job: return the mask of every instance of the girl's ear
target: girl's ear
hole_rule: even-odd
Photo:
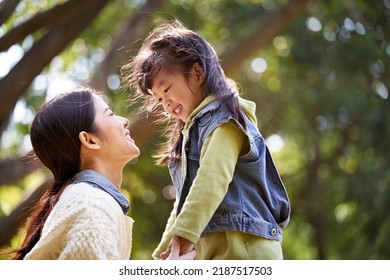
[[[203,83],[204,79],[204,73],[203,69],[199,63],[197,62],[195,62],[192,67],[192,73],[195,77],[195,78],[199,85],[201,85]]]
[[[100,145],[97,137],[91,134],[84,131],[81,131],[79,134],[79,138],[82,146],[83,146],[86,148],[93,150],[98,150],[100,149]]]

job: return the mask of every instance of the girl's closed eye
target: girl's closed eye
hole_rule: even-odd
[[[164,93],[168,93],[168,92],[172,86],[173,85],[170,86],[164,90]]]

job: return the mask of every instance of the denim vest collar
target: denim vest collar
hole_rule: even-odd
[[[117,202],[120,206],[125,215],[130,209],[130,203],[123,195],[114,185],[113,183],[104,176],[97,172],[89,169],[85,169],[76,174],[72,183],[75,184],[75,183],[86,182],[94,187],[102,190],[106,192],[112,196]]]
[[[186,131],[199,119],[209,112],[217,109],[220,107],[220,103],[216,100],[214,96],[210,95],[204,99],[198,107],[198,108],[194,110],[195,111],[191,113],[189,117],[189,122],[185,123],[184,131]],[[197,109],[200,108],[199,110]]]

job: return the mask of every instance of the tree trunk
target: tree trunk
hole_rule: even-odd
[[[40,160],[37,159],[33,151],[31,151],[25,155],[18,157],[10,159],[6,159],[0,162],[0,188],[5,185],[10,185],[15,184],[23,178],[33,172],[43,167],[43,165]]]
[[[13,45],[21,41],[29,35],[34,33],[36,31],[41,29],[46,26],[51,26],[68,17],[72,15],[76,11],[81,9],[81,7],[89,3],[86,1],[70,0],[45,11],[37,14],[33,17],[29,19],[15,27],[3,36],[0,39],[0,52],[6,50]]]
[[[63,20],[54,26],[38,41],[31,48],[23,57],[0,82],[0,104],[2,104],[2,108],[0,111],[0,136],[8,124],[10,116],[18,100],[26,91],[34,79],[53,58],[66,47],[68,43],[78,35],[84,28],[88,26],[105,5],[110,1],[108,0],[88,0],[88,5],[83,6],[83,9],[77,10],[70,20]],[[24,70],[29,68],[29,72]]]
[[[89,84],[91,86],[98,89],[105,88],[107,87],[107,77],[113,73],[118,73],[118,68],[120,68],[122,63],[137,51],[148,28],[150,20],[152,19],[151,15],[161,7],[165,0],[150,0],[145,3],[145,5],[136,12],[125,25],[123,29],[118,33],[105,57],[96,70],[94,75]]]
[[[0,25],[4,24],[14,11],[17,5],[19,4],[20,0],[2,0],[4,1],[0,2]]]

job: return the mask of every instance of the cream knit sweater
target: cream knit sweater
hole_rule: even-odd
[[[59,200],[51,212],[43,228],[41,238],[31,251],[25,257],[26,260],[37,259],[41,260],[54,259],[67,259],[71,260],[92,259],[130,259],[132,235],[132,228],[133,220],[124,214],[121,208],[111,195],[86,183],[78,183],[67,186],[61,195]]]

